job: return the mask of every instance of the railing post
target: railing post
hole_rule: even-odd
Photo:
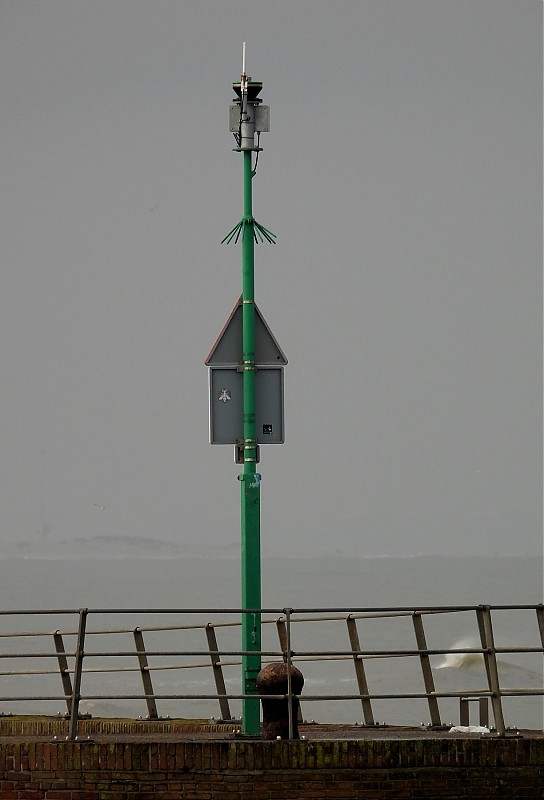
[[[287,674],[288,702],[288,730],[289,740],[293,740],[293,733],[294,729],[293,722],[293,707],[292,684],[292,676],[291,672],[292,668],[291,631],[291,617],[292,609],[286,607],[284,611],[286,623],[286,636]]]
[[[280,617],[276,621],[276,626],[279,640],[280,648],[282,655],[284,663],[287,663],[287,652],[288,648],[287,639],[285,620]]]
[[[218,698],[222,720],[228,720],[232,719],[222,669],[214,627],[211,623],[207,623],[205,628],[212,666],[213,672]]]
[[[276,621],[276,625],[282,656],[284,663],[287,663],[287,653],[288,647],[285,620],[280,617]],[[303,723],[302,708],[301,704],[299,700],[297,715],[297,719],[299,723]]]
[[[158,719],[158,714],[151,677],[144,644],[143,634],[140,628],[136,627],[133,631],[134,640],[143,684],[145,698],[147,706],[149,719]]]
[[[69,734],[69,738],[74,741],[77,737],[77,733],[81,685],[82,677],[85,639],[86,625],[88,609],[79,609],[79,620],[74,669],[74,679],[71,703],[71,713]]]
[[[491,617],[490,606],[486,605],[480,605],[476,610],[479,630],[483,653],[485,668],[491,697],[495,726],[499,735],[504,735],[505,731],[505,726],[501,699],[501,695]]]
[[[542,647],[544,648],[544,604],[539,604],[536,608],[537,621],[539,628]]]
[[[375,725],[366,677],[363,659],[359,654],[361,649],[359,639],[356,621],[350,614],[346,620],[351,648],[353,652],[353,659],[357,682],[363,710],[364,724],[371,726]]]
[[[441,727],[441,722],[438,701],[435,695],[435,688],[431,663],[428,655],[425,651],[427,650],[427,645],[421,613],[415,611],[412,616],[417,646],[420,653],[420,660],[424,684],[428,702],[431,724],[434,727]]]
[[[72,705],[72,697],[73,691],[70,676],[67,658],[66,657],[62,634],[58,630],[53,633],[54,644],[56,651],[66,704],[68,715],[71,715]]]

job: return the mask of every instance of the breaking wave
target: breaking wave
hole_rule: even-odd
[[[435,669],[465,669],[469,670],[483,666],[483,657],[481,653],[459,652],[446,654],[440,663],[433,665]],[[503,659],[497,659],[497,663],[501,671],[502,677],[522,672],[531,685],[533,678],[536,682],[535,685],[538,686],[542,683],[542,671],[536,671],[525,665],[516,664]],[[452,649],[458,650],[462,650],[462,648],[473,649],[481,647],[480,643],[473,639],[463,639],[456,642],[452,645]]]
[[[456,653],[449,653],[444,656],[443,661],[435,665],[436,669],[452,668],[459,669],[469,669],[473,667],[478,666],[482,663],[482,654],[478,653],[464,652],[458,652]],[[451,649],[460,650],[465,647],[469,649],[473,649],[481,646],[473,640],[468,639],[464,639],[454,643]]]

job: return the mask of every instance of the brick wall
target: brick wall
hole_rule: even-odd
[[[0,798],[38,800],[250,800],[339,800],[396,798],[437,800],[444,798],[540,798],[544,796],[544,739],[486,739],[386,740],[270,742],[245,741],[94,743],[90,741],[70,742],[0,742]]]

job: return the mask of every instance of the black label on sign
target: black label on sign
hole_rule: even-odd
[[[272,434],[273,432],[273,428],[272,424],[263,424],[263,435],[266,434]]]

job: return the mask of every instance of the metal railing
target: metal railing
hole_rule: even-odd
[[[364,726],[377,725],[375,707],[379,701],[424,701],[432,728],[444,727],[440,703],[448,698],[459,702],[460,725],[469,725],[469,703],[478,702],[481,724],[489,725],[489,704],[497,733],[502,736],[506,730],[504,698],[543,697],[541,657],[544,653],[544,604],[497,606],[456,606],[413,608],[227,609],[104,609],[0,611],[0,709],[14,702],[32,705],[33,714],[38,703],[51,701],[65,703],[70,739],[76,739],[82,701],[138,701],[145,704],[148,720],[159,720],[158,703],[212,701],[219,703],[219,722],[234,721],[230,703],[249,696],[227,690],[225,670],[239,666],[245,652],[235,647],[219,647],[218,634],[239,640],[242,614],[263,614],[263,644],[267,638],[271,645],[261,651],[263,663],[282,659],[288,666],[305,664],[304,670],[335,661],[334,675],[329,668],[327,683],[337,684],[340,665],[352,665],[351,677],[341,679],[354,685],[357,691],[310,693],[311,680],[300,699],[303,704],[341,701],[360,704]],[[384,683],[384,664],[399,661],[417,663],[420,689],[398,691],[399,675],[388,676],[395,684],[396,691],[371,690],[372,685]],[[449,661],[454,665],[456,659],[480,666],[470,681],[482,680],[482,684],[438,688],[437,671]],[[536,675],[538,683],[532,686],[505,686],[500,677],[502,656],[538,659],[538,668],[532,672],[512,665],[520,676]],[[161,674],[187,675],[188,670],[211,676],[213,691],[202,692],[174,691],[176,682],[170,677],[165,690],[156,690],[155,682]],[[474,646],[429,646],[428,641],[443,639],[455,620],[468,617],[475,629]],[[517,639],[527,637],[539,644],[496,645],[494,623],[498,614],[510,615],[510,632],[515,629]],[[60,678],[61,692],[37,693],[20,691],[26,680],[49,681]],[[382,641],[384,632],[370,631],[377,622],[382,627],[395,622],[393,647],[373,646],[373,640]],[[117,688],[114,692],[92,687],[92,677],[117,678]],[[120,627],[90,627],[90,620],[126,622]],[[288,668],[287,698],[292,735],[292,687]],[[129,672],[138,676],[142,687],[126,690]],[[111,644],[120,637],[131,644],[121,649]],[[332,645],[325,649],[313,645],[325,638]],[[62,623],[68,619],[77,623],[63,631]],[[178,643],[183,640],[189,645],[196,638],[196,645],[179,648]],[[432,662],[440,656],[444,660],[440,666]],[[220,622],[201,621],[210,618],[221,618]],[[45,621],[48,627],[38,627],[38,620]]]

